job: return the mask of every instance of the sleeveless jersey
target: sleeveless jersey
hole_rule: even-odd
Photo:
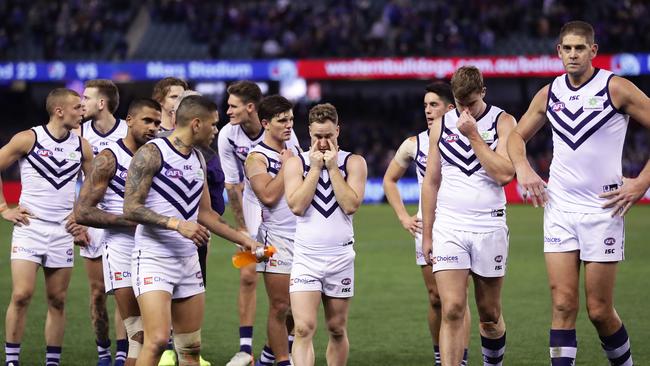
[[[125,186],[128,168],[133,157],[133,153],[126,147],[122,139],[116,141],[111,143],[105,148],[112,153],[116,162],[116,169],[113,178],[109,181],[107,189],[102,201],[100,203],[100,208],[105,211],[117,215],[122,215],[124,202]],[[134,242],[134,228],[119,227],[121,228],[104,228],[104,240],[111,245],[119,245],[130,244],[123,249],[130,252],[133,248]]]
[[[441,133],[438,145],[441,158],[441,172],[442,180],[437,197],[436,216],[435,220],[437,225],[472,232],[489,232],[506,225],[505,208],[506,201],[504,189],[492,179],[481,165],[471,146],[469,139],[462,135],[456,126],[459,116],[459,111],[451,110],[443,116],[441,126]],[[487,105],[485,110],[480,117],[476,118],[478,130],[486,144],[494,151],[499,141],[497,126],[498,119],[503,110],[495,106]]]
[[[185,155],[176,150],[166,138],[157,138],[147,143],[154,144],[158,149],[161,156],[161,166],[159,171],[154,175],[148,195],[145,202],[146,207],[164,216],[176,217],[182,220],[197,221],[199,205],[205,179],[201,154],[195,149]],[[136,230],[135,239],[136,243],[135,250],[140,252],[140,257],[176,257],[191,256],[196,253],[196,247],[192,240],[186,238],[176,231],[170,230],[149,225],[138,225]]]
[[[87,140],[91,146],[93,151],[93,154],[96,155],[104,149],[109,146],[110,143],[126,136],[128,128],[126,121],[117,118],[115,124],[112,129],[105,134],[103,134],[96,130],[92,120],[84,122],[81,126],[81,136]]]
[[[413,159],[416,165],[416,173],[419,187],[419,191],[418,210],[417,217],[422,218],[421,209],[421,198],[422,186],[426,168],[429,145],[429,130],[427,130],[420,132],[416,137],[417,142],[415,151],[413,155]]]
[[[548,186],[548,196],[553,207],[569,212],[598,213],[611,210],[600,208],[606,200],[599,198],[598,194],[618,188],[622,183],[622,152],[629,118],[613,106],[608,88],[609,82],[614,75],[611,71],[596,69],[591,79],[578,88],[572,87],[566,74],[556,78],[550,86],[546,114],[551,124],[553,132],[553,155]]]
[[[275,233],[283,237],[293,238],[295,232],[296,222],[296,218],[290,209],[286,200],[286,196],[284,194],[275,206],[271,207],[261,204],[262,214],[262,221],[260,226],[271,233]],[[262,142],[261,142],[251,150],[250,153],[259,153],[265,157],[267,161],[267,173],[274,177],[276,176],[281,168],[282,164],[280,160],[280,153]],[[294,154],[298,155],[302,153],[297,145],[293,145],[291,140],[287,141],[286,148],[291,149]]]
[[[72,132],[62,139],[57,139],[51,135],[44,124],[31,129],[35,135],[35,141],[29,153],[20,159],[19,163],[21,175],[22,190],[19,201],[20,205],[26,207],[37,217],[42,220],[56,222],[61,222],[72,212],[75,196],[76,178],[81,168],[83,157],[81,138]]]
[[[354,240],[353,225],[353,215],[348,215],[343,212],[336,199],[327,169],[322,167],[314,196],[311,203],[302,216],[297,217],[296,229],[294,245],[296,251],[318,254],[337,253],[349,250],[348,245],[352,245]],[[346,162],[352,153],[339,150],[337,160],[342,177],[347,178]],[[303,164],[303,177],[307,175],[310,169],[309,152],[305,152],[299,155]]]

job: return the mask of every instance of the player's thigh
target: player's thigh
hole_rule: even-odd
[[[156,290],[143,293],[137,297],[138,304],[141,314],[145,336],[145,342],[149,336],[153,340],[162,337],[165,339],[168,338],[171,327],[171,294],[163,290]]]
[[[604,263],[592,262],[587,262],[585,265],[585,292],[588,309],[594,306],[600,306],[613,307],[613,302],[614,290],[618,265],[618,262],[608,262]]]
[[[22,296],[30,296],[34,293],[37,272],[40,265],[37,263],[32,261],[19,259],[13,259],[11,263],[12,289],[13,293]]]
[[[113,294],[115,297],[116,302],[120,315],[124,319],[133,316],[140,316],[140,309],[137,301],[135,297],[134,292],[132,287],[122,287],[114,290]]]
[[[94,288],[104,288],[104,273],[102,257],[98,257],[96,258],[83,258],[84,265],[88,278],[90,286]]]
[[[431,265],[420,265],[422,277],[426,288],[432,301],[436,298],[439,298],[438,290],[434,274]]]
[[[177,333],[191,333],[200,329],[204,318],[205,298],[205,293],[201,293],[185,298],[172,300],[171,309],[173,329]]]
[[[453,269],[449,270],[443,270],[435,272],[435,278],[443,309],[448,308],[454,308],[465,307],[467,302],[467,285],[469,273],[469,269]]]
[[[299,291],[290,293],[292,314],[296,326],[302,325],[303,326],[315,327],[316,325],[318,310],[321,300],[321,291]]]
[[[72,268],[49,268],[45,267],[44,270],[45,283],[46,293],[49,298],[57,297],[58,298],[65,298],[70,281],[72,272]]]
[[[322,297],[324,309],[325,320],[329,328],[332,329],[346,327],[348,318],[349,306],[350,302],[350,298],[338,298],[326,296],[325,295]]]
[[[267,294],[270,302],[273,303],[289,303],[290,299],[289,294],[289,288],[290,276],[289,274],[271,273],[264,273],[263,275]]]
[[[485,277],[475,274],[474,273],[473,278],[475,290],[475,298],[480,319],[482,322],[487,321],[497,321],[501,311],[501,290],[503,285],[504,277]]]
[[[548,279],[552,297],[554,302],[571,302],[572,300],[577,303],[579,287],[580,255],[578,251],[572,251],[570,252],[558,252],[554,253],[550,252],[545,252],[545,259]]]

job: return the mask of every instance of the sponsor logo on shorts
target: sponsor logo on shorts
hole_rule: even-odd
[[[609,238],[604,239],[604,244],[610,246],[615,244],[616,243],[616,239],[612,237],[607,237]]]
[[[195,273],[195,277],[198,279],[202,279],[203,278],[202,273],[203,272],[199,271]]]
[[[615,249],[613,248],[609,248],[605,249],[605,254],[615,254]]]
[[[12,252],[15,253],[24,253],[34,255],[36,255],[36,251],[34,249],[22,247],[23,246],[15,246],[12,248]]]
[[[555,112],[557,112],[562,110],[565,108],[565,104],[562,102],[556,102],[551,105],[551,109]]]
[[[457,141],[458,141],[459,137],[457,134],[449,134],[445,139],[445,141],[449,143],[453,143]]]
[[[144,285],[150,285],[154,283],[155,282],[167,282],[164,278],[157,276],[150,276],[148,277],[144,277],[143,281],[144,283]]]
[[[66,252],[66,254],[70,256],[71,255],[73,255],[73,249],[68,249]]]
[[[603,192],[609,192],[617,190],[619,187],[619,185],[617,184],[610,184],[608,185],[604,185],[603,188],[602,186]]]
[[[435,264],[439,262],[454,263],[459,263],[459,257],[457,256],[432,256],[432,260],[433,264]]]
[[[318,281],[315,279],[296,278],[292,278],[290,281],[290,286],[294,285],[295,284],[312,284]]]
[[[342,288],[341,291],[343,293],[351,293],[351,287],[345,287],[347,288]]]
[[[149,285],[153,283],[153,278],[151,277],[145,277],[144,280],[144,285]]]
[[[495,270],[502,270],[503,266],[501,265],[496,265],[495,268]]]
[[[269,266],[273,267],[284,266],[291,266],[292,264],[292,262],[279,259],[270,259],[269,262]]]
[[[353,281],[349,278],[345,278],[341,280],[341,284],[345,286],[347,286],[351,284],[352,282]]]
[[[552,237],[544,236],[544,242],[546,243],[553,244],[557,244],[561,243],[561,239],[557,237]]]
[[[116,281],[120,281],[124,279],[129,278],[131,277],[131,273],[128,271],[125,271],[121,272],[114,272],[114,278]]]
[[[181,178],[183,177],[183,173],[181,170],[173,168],[169,168],[171,169],[166,170],[164,174],[166,177],[173,178]]]
[[[500,263],[502,262],[503,258],[503,256],[502,255],[498,255],[494,258],[495,262]]]
[[[491,212],[491,217],[501,217],[505,216],[505,209],[493,209]]]

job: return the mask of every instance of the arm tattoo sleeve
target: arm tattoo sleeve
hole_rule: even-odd
[[[105,195],[108,184],[115,174],[116,166],[116,162],[114,157],[109,151],[105,150],[96,157],[92,162],[90,174],[87,175],[78,198],[75,209],[75,216],[76,220],[79,224],[102,228],[118,226],[132,226],[135,224],[130,222],[120,215],[108,213],[96,207]]]
[[[152,144],[144,144],[137,152],[132,160],[128,171],[125,191],[124,208],[124,215],[127,219],[141,224],[152,225],[165,228],[170,217],[161,215],[144,206],[144,203],[151,187],[153,177],[160,168],[162,163],[160,153],[157,147]]]
[[[242,203],[242,193],[238,190],[240,189],[238,185],[233,185],[232,188],[228,188],[226,189],[229,202],[235,221],[236,225],[240,228],[245,228],[246,226],[244,219]]]

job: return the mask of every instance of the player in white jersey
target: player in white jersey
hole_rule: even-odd
[[[261,221],[261,208],[259,202],[250,188],[248,180],[244,176],[244,163],[251,149],[263,140],[264,132],[257,113],[257,107],[262,98],[261,89],[252,81],[240,81],[228,86],[228,111],[229,123],[224,126],[218,135],[218,152],[225,178],[225,187],[228,197],[228,202],[234,217],[237,229],[255,238]],[[240,346],[238,350],[226,366],[244,366],[253,363],[252,339],[256,308],[256,292],[257,274],[254,266],[245,266],[240,269],[240,282],[238,298]]]
[[[59,88],[51,91],[47,96],[46,109],[49,115],[49,122],[45,125],[32,128],[18,133],[0,150],[0,170],[4,170],[16,161],[20,163],[22,190],[18,207],[7,208],[0,181],[0,211],[2,218],[14,224],[11,254],[12,293],[5,320],[5,352],[7,364],[18,364],[21,340],[24,332],[28,307],[34,291],[38,268],[43,267],[48,310],[45,331],[47,348],[46,365],[59,365],[65,322],[64,307],[73,264],[73,236],[66,232],[65,223],[71,213],[75,197],[76,178],[80,170],[89,173],[92,156],[90,145],[83,139],[70,131],[79,126],[83,113],[81,98],[75,91]],[[73,230],[78,233],[74,241],[85,241],[85,231],[80,227]]]
[[[100,79],[86,81],[82,97],[85,121],[77,132],[90,143],[95,156],[111,143],[126,136],[128,127],[125,121],[113,117],[119,105],[119,92],[117,86],[110,80]],[[84,258],[84,264],[90,289],[90,312],[98,354],[98,366],[111,366],[111,344],[109,334],[109,320],[106,305],[106,298],[103,275],[102,258],[103,249],[101,243],[104,229],[88,227],[89,245],[80,248],[80,256]],[[117,348],[116,357],[116,366],[123,365],[128,347],[125,330],[117,308],[115,308],[115,327]]]
[[[261,204],[262,218],[257,237],[259,242],[276,247],[277,253],[268,261],[257,264],[257,271],[263,273],[269,304],[267,330],[268,341],[275,360],[279,366],[290,365],[289,356],[288,331],[286,323],[290,307],[289,290],[289,278],[293,256],[293,238],[295,233],[296,219],[287,204],[284,194],[284,164],[288,158],[301,153],[300,147],[292,141],[294,119],[291,102],[278,94],[262,99],[258,107],[258,115],[264,129],[264,139],[250,151],[245,164],[245,172],[253,191]],[[257,364],[262,366],[274,364],[265,358],[270,349],[266,346]]]
[[[629,116],[650,129],[650,99],[632,83],[607,71],[594,68],[592,61],[598,50],[592,26],[582,21],[571,21],[561,28],[557,51],[567,71],[537,93],[508,141],[508,151],[516,169],[518,180],[535,207],[544,206],[544,250],[552,301],[552,319],[550,335],[550,354],[552,365],[574,365],[577,348],[575,325],[578,309],[580,263],[584,262],[585,291],[588,314],[600,337],[602,346],[612,365],[633,365],[627,332],[613,305],[613,297],[617,265],[624,257],[624,226],[623,217],[632,205],[643,196],[650,186],[650,162],[636,179],[622,178],[622,151]],[[553,132],[553,157],[548,185],[534,172],[526,157],[525,144],[549,119]]]
[[[127,134],[124,138],[112,143],[96,156],[93,162],[91,173],[86,177],[75,206],[75,215],[77,223],[93,227],[104,228],[101,242],[103,249],[103,268],[106,293],[114,294],[119,312],[122,316],[128,337],[128,358],[125,365],[134,365],[143,342],[143,332],[138,305],[132,288],[131,277],[131,254],[135,245],[135,223],[123,218],[123,200],[126,174],[133,155],[139,147],[156,136],[161,117],[161,109],[159,103],[151,99],[139,99],[131,103],[126,120],[128,127]]]
[[[347,319],[350,299],[354,293],[354,264],[355,252],[353,248],[354,238],[352,217],[363,201],[367,172],[366,162],[361,156],[340,150],[337,141],[339,133],[338,115],[334,106],[328,103],[316,105],[309,111],[309,131],[312,145],[309,151],[289,159],[285,164],[285,189],[286,199],[291,210],[297,217],[293,260],[290,282],[290,299],[296,334],[291,355],[296,365],[313,365],[315,361],[313,342],[319,305],[322,300],[325,311],[325,320],[330,335],[326,356],[328,365],[345,365],[349,354],[349,343],[347,335]]]
[[[204,290],[196,246],[206,245],[209,238],[209,230],[248,249],[254,249],[259,245],[248,236],[229,227],[216,212],[212,210],[205,178],[205,164],[201,155],[193,146],[207,147],[214,138],[218,116],[216,104],[201,96],[189,96],[182,100],[176,112],[176,128],[169,137],[154,139],[140,148],[132,159],[127,176],[124,201],[124,217],[139,224],[135,233],[135,246],[132,258],[133,287],[141,312],[144,331],[144,343],[136,365],[156,365],[168,343],[169,329],[174,326],[174,344],[180,365],[198,365],[201,345],[201,326],[204,310]]]
[[[442,304],[442,320],[440,334],[441,365],[461,365],[465,344],[463,323],[467,305],[467,284],[470,274],[473,278],[478,314],[484,365],[502,365],[506,341],[506,329],[501,310],[501,290],[505,273],[508,247],[508,231],[506,226],[504,185],[514,178],[514,169],[506,153],[506,140],[515,123],[514,118],[499,108],[488,104],[483,100],[486,91],[480,71],[475,66],[463,66],[454,73],[451,84],[457,109],[448,112],[431,126],[428,158],[422,189],[423,242],[422,247],[427,262],[431,263]]]
[[[433,343],[434,356],[436,366],[440,363],[439,340],[441,313],[440,299],[431,266],[427,264],[422,251],[422,240],[421,208],[420,206],[416,215],[410,215],[406,209],[400,195],[398,188],[398,181],[403,177],[411,163],[415,162],[416,173],[420,191],[425,172],[429,143],[429,130],[434,121],[449,111],[455,108],[451,86],[446,82],[439,81],[428,84],[425,88],[424,103],[424,110],[427,123],[427,129],[414,136],[407,138],[400,146],[385,173],[383,180],[384,190],[387,200],[395,212],[402,225],[415,239],[416,264],[420,266],[423,279],[428,292],[429,300],[428,315],[427,319]],[[467,310],[465,324],[467,344],[469,343],[470,325],[470,314]],[[464,359],[466,362],[466,351]]]
[[[160,103],[162,110],[162,121],[160,129],[162,131],[170,131],[175,128],[174,115],[174,107],[177,105],[176,102],[178,98],[184,91],[189,89],[187,82],[181,79],[173,77],[166,77],[157,82],[154,86],[152,93],[152,99],[153,99]]]

